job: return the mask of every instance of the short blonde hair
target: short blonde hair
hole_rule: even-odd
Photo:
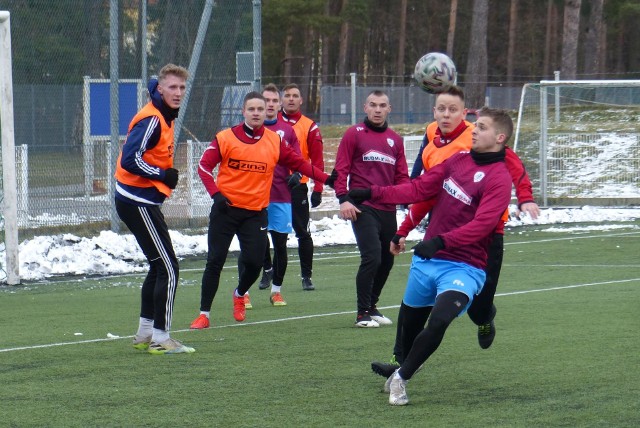
[[[187,80],[189,76],[189,73],[187,69],[181,66],[176,65],[171,63],[164,65],[159,72],[158,79],[159,83],[160,82],[165,79],[168,75],[174,75],[185,80]]]

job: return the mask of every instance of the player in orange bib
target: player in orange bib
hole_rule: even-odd
[[[251,92],[245,96],[242,110],[244,122],[217,134],[203,154],[199,164],[198,173],[207,191],[214,201],[211,211],[208,232],[208,257],[202,280],[200,314],[191,324],[192,329],[209,328],[210,309],[219,285],[220,277],[233,236],[237,236],[241,251],[238,261],[239,278],[237,287],[233,293],[233,314],[236,321],[244,321],[246,314],[245,296],[260,274],[268,242],[267,232],[268,220],[266,208],[269,204],[270,190],[276,165],[281,165],[298,172],[324,184],[330,176],[307,162],[281,139],[279,135],[263,126],[266,116],[266,104],[264,96],[257,92]],[[217,166],[218,172],[216,178],[213,171]]]
[[[179,265],[161,208],[163,203],[171,194],[178,184],[179,172],[174,167],[174,120],[177,116],[185,91],[189,72],[185,68],[172,64],[167,64],[160,71],[157,79],[151,79],[148,86],[150,101],[134,116],[129,125],[127,137],[116,163],[115,207],[119,217],[126,225],[136,239],[150,267],[141,288],[141,301],[139,325],[133,340],[134,348],[158,355],[167,354],[191,353],[196,350],[170,337],[173,306],[179,275]]]

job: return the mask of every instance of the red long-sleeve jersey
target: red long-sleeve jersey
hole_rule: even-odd
[[[532,191],[532,185],[525,168],[521,160],[513,150],[507,146],[505,149],[505,162],[515,188],[518,206],[530,202],[534,202]],[[431,201],[421,201],[410,206],[409,213],[398,228],[397,234],[406,237],[422,220],[431,210],[436,201]],[[503,215],[502,221],[498,223],[495,233],[504,234],[505,219]]]
[[[364,122],[348,128],[341,141],[337,151],[335,169],[338,173],[338,177],[335,181],[335,194],[342,203],[350,188],[364,188],[373,185],[387,186],[409,182],[403,139],[391,129],[377,130],[371,129]],[[395,211],[395,205],[380,202],[366,201],[365,204],[377,209],[388,211]]]
[[[239,174],[252,174],[246,176],[244,182],[252,177],[255,184],[251,186],[246,186],[246,191],[241,197],[242,201],[235,201],[230,198],[229,203],[232,205],[237,204],[252,210],[259,210],[265,208],[268,204],[268,198],[272,181],[275,164],[281,165],[291,170],[298,171],[312,178],[322,185],[329,176],[306,161],[290,147],[278,136],[280,143],[278,149],[277,161],[272,165],[269,158],[256,159],[256,162],[265,163],[266,167],[255,171],[245,168],[238,167],[239,163],[245,160],[233,158],[233,151],[222,150],[217,139],[213,140],[202,156],[199,164],[198,173],[207,191],[212,196],[219,191],[228,198],[224,188],[219,188],[213,176],[213,171],[216,166],[221,163],[232,169],[237,170]],[[254,145],[259,144],[266,144],[262,138],[265,132],[264,126],[254,130],[243,124],[230,128],[236,139],[236,144]],[[262,171],[271,171],[266,176]],[[277,135],[267,129],[266,132]],[[223,152],[230,154],[224,156]]]
[[[297,136],[299,142],[301,153],[303,158],[308,161],[319,170],[324,171],[323,145],[322,135],[316,122],[305,116],[300,112],[288,114],[281,110],[278,114],[278,120],[282,120],[292,126]],[[322,193],[323,187],[322,183],[314,181],[314,186],[313,191]],[[301,181],[303,184],[308,181],[305,175]]]
[[[486,265],[488,247],[494,231],[510,201],[511,191],[511,180],[504,161],[480,165],[475,163],[470,153],[457,153],[443,163],[431,169],[409,183],[388,187],[372,186],[372,201],[379,203],[405,204],[428,200],[437,199],[437,203],[431,212],[431,220],[424,238],[426,240],[439,236],[443,240],[445,248],[435,253],[434,257],[442,259],[466,263],[483,270]]]

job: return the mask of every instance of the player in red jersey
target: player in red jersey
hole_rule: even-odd
[[[219,285],[220,277],[233,236],[237,236],[240,243],[241,253],[238,259],[238,287],[233,291],[234,318],[240,322],[246,318],[245,295],[260,274],[268,240],[267,233],[268,220],[266,209],[269,203],[270,190],[275,168],[279,164],[295,171],[299,171],[323,184],[329,178],[327,174],[308,163],[283,142],[279,135],[264,126],[266,114],[266,101],[260,93],[251,92],[245,96],[242,110],[244,118],[243,123],[219,132],[201,157],[198,173],[207,191],[214,201],[211,211],[208,232],[208,250],[207,261],[202,280],[200,315],[191,323],[191,329],[209,328],[210,309]],[[216,178],[212,172],[219,164]]]
[[[394,257],[388,250],[388,244],[394,235],[397,227],[395,204],[369,201],[355,205],[348,195],[348,188],[361,187],[369,187],[373,185],[387,186],[409,182],[403,140],[400,136],[388,127],[387,119],[391,109],[388,96],[382,91],[373,91],[368,95],[363,109],[367,116],[363,122],[351,127],[345,132],[337,151],[335,169],[337,176],[335,183],[335,191],[340,203],[340,218],[352,221],[352,226],[360,253],[361,261],[356,278],[357,300],[357,315],[355,323],[356,327],[377,327],[381,324],[392,324],[391,320],[380,313],[376,305],[393,265]]]
[[[386,381],[385,390],[389,392],[389,403],[393,405],[406,405],[409,401],[406,392],[406,383],[438,348],[450,323],[467,310],[476,295],[480,293],[486,278],[484,270],[493,233],[510,201],[511,191],[511,178],[505,164],[505,145],[513,131],[513,123],[507,112],[503,110],[484,108],[479,112],[477,127],[473,130],[471,151],[458,153],[408,184],[387,187],[373,186],[367,189],[350,190],[349,195],[354,200],[369,200],[379,203],[405,204],[434,199],[438,200],[431,212],[431,220],[423,241],[416,245],[402,304],[404,311],[402,335],[404,362]]]
[[[274,253],[272,261],[269,245],[266,250],[263,268],[263,275],[259,285],[259,289],[271,288],[270,302],[275,306],[286,306],[286,302],[282,296],[281,289],[288,264],[287,245],[288,234],[293,232],[292,226],[291,189],[299,185],[302,175],[298,172],[292,172],[284,166],[278,164],[274,172],[274,176],[270,192],[269,205],[267,210],[268,216],[268,229],[273,246]],[[266,112],[265,127],[275,132],[280,136],[287,146],[291,147],[296,153],[300,154],[300,146],[296,135],[292,127],[277,116],[281,106],[281,97],[278,88],[273,84],[268,84],[263,89],[262,93],[266,101]]]
[[[299,87],[292,83],[284,86],[283,91],[283,106],[278,118],[292,126],[297,136],[300,146],[302,157],[318,169],[324,170],[323,147],[322,135],[318,126],[313,120],[302,114],[301,109],[303,101]],[[291,190],[293,227],[298,241],[298,252],[300,261],[302,289],[306,291],[311,291],[315,289],[312,279],[312,270],[314,249],[312,237],[309,232],[309,222],[310,218],[308,190],[308,177],[303,176],[299,184]],[[321,202],[323,184],[315,181],[310,199],[311,207],[317,207]]]

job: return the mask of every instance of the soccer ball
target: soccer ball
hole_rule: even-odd
[[[435,94],[444,91],[457,83],[457,73],[455,64],[448,56],[442,53],[434,52],[423,55],[416,64],[414,72],[414,77],[420,88],[429,93]]]

